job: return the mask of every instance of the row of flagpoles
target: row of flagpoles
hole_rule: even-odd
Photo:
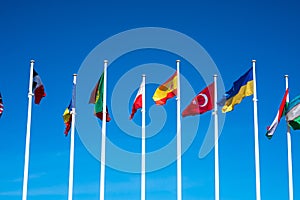
[[[233,110],[235,105],[240,103],[244,97],[253,95],[254,134],[255,150],[256,193],[256,199],[260,200],[261,196],[260,191],[260,175],[259,152],[258,129],[257,97],[256,86],[255,60],[252,60],[252,66],[247,72],[234,82],[232,88],[226,92],[223,98],[217,102],[217,75],[213,75],[213,83],[208,86],[199,93],[180,115],[180,61],[176,60],[176,72],[164,83],[157,88],[153,96],[153,99],[157,105],[164,105],[168,99],[176,96],[177,106],[177,200],[182,200],[182,181],[181,158],[181,117],[191,116],[204,113],[213,109],[214,120],[215,154],[215,200],[219,200],[219,167],[218,144],[218,105],[223,105],[222,112],[228,112]],[[271,126],[267,128],[267,138],[272,137],[282,116],[286,114],[287,129],[288,163],[289,185],[289,199],[293,200],[292,152],[291,151],[291,145],[290,126],[295,130],[300,129],[300,95],[289,103],[288,82],[288,75],[285,76],[286,87],[286,91],[276,116]],[[91,94],[90,103],[94,104],[95,115],[102,120],[102,125],[100,183],[100,200],[104,200],[105,167],[105,159],[106,151],[105,147],[106,141],[106,123],[111,120],[108,112],[106,100],[107,98],[107,73],[108,61],[104,60],[104,70],[100,78]],[[23,189],[22,200],[27,200],[27,194],[30,138],[32,102],[33,95],[35,104],[39,104],[42,98],[46,96],[43,84],[38,74],[34,69],[34,60],[30,61],[30,74],[28,98],[28,109],[24,166]],[[146,105],[145,101],[146,85],[146,75],[142,75],[142,82],[133,103],[130,119],[133,118],[138,109],[141,109],[142,115],[141,140],[142,144],[141,157],[141,200],[146,200],[146,176],[146,162],[146,140],[145,119]],[[69,184],[68,189],[68,200],[72,200],[73,192],[74,145],[75,130],[76,102],[76,74],[73,74],[73,80],[72,99],[68,107],[63,114],[64,122],[66,124],[65,135],[71,130],[70,153]],[[3,104],[1,94],[0,95],[0,117],[3,111]]]

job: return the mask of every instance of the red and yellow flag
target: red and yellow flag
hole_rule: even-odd
[[[153,99],[157,105],[162,105],[166,104],[166,101],[171,98],[177,95],[177,70],[166,82],[158,87],[155,92],[152,98],[154,98]]]
[[[65,125],[65,129],[64,133],[66,137],[67,136],[71,128],[72,114],[71,116],[72,104],[72,100],[69,105],[65,110],[63,114],[63,118]]]

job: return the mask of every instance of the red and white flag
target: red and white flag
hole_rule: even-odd
[[[35,100],[34,99],[35,104],[39,104],[42,98],[46,96],[46,93],[45,93],[43,84],[40,77],[37,72],[33,69],[33,80],[32,91],[34,92]]]
[[[283,114],[286,106],[286,100],[288,93],[288,89],[286,89],[285,93],[280,105],[279,109],[275,118],[271,125],[267,127],[267,131],[266,136],[270,139],[271,139],[277,127],[277,125],[278,125]]]
[[[141,83],[140,87],[136,96],[132,107],[132,111],[130,116],[130,120],[131,120],[136,112],[139,108],[142,108],[142,95],[144,91],[143,83]]]
[[[182,117],[198,115],[196,114],[202,114],[208,111],[213,109],[214,105],[213,101],[214,99],[214,83],[211,84],[200,92],[185,109],[182,113]]]

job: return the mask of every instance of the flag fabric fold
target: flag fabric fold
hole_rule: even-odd
[[[184,110],[182,113],[182,117],[198,115],[196,114],[202,114],[214,108],[214,101],[213,103],[214,97],[214,83],[212,83],[204,89],[199,93],[197,95],[192,101]]]
[[[71,127],[72,117],[71,113],[72,109],[72,100],[69,105],[65,110],[63,114],[63,118],[65,125],[65,129],[64,133],[66,137],[67,136],[69,132]]]
[[[63,118],[65,125],[65,129],[64,133],[66,137],[67,136],[71,128],[72,118],[72,112],[71,114],[72,108],[76,108],[75,107],[76,100],[75,102],[76,94],[76,84],[73,83],[72,94],[72,98],[69,105],[65,110],[63,114]]]
[[[154,98],[153,99],[157,105],[164,105],[168,99],[172,98],[177,95],[177,70],[168,80],[157,88],[152,98]]]
[[[39,104],[42,98],[46,96],[45,89],[44,91],[44,86],[39,75],[38,74],[35,70],[34,68],[33,71],[33,79],[32,90],[34,94],[35,99],[34,100],[35,104]]]
[[[288,103],[288,106],[286,112],[286,120],[288,123],[293,129],[294,130],[299,130],[300,128],[300,95],[298,96]]]
[[[251,67],[248,71],[237,80],[234,82],[232,88],[226,92],[223,98],[218,103],[218,105],[223,105],[222,112],[225,113],[233,110],[235,105],[239,104],[243,99],[245,97],[249,96],[253,94],[253,68]]]
[[[285,113],[286,105],[287,101],[286,103],[286,100],[289,92],[287,88],[284,95],[284,96],[280,104],[279,109],[276,116],[271,125],[267,127],[267,131],[266,136],[270,139],[271,139],[280,121],[280,120],[284,114]]]
[[[4,108],[2,97],[1,92],[0,94],[0,118],[1,118]]]
[[[99,80],[93,90],[90,96],[90,98],[89,103],[94,104],[94,112],[95,116],[101,120],[102,120],[103,116],[103,99],[104,81],[104,74],[103,72]],[[107,105],[106,107],[106,120],[108,123],[111,119],[109,115]]]
[[[130,121],[134,116],[134,115],[140,107],[141,108],[142,108],[142,104],[143,98],[142,100],[142,95],[144,91],[143,83],[141,83],[140,87],[136,96],[134,100],[133,106],[132,107],[132,111],[130,117]]]

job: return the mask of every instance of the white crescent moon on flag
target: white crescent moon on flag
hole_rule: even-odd
[[[208,101],[208,97],[204,94],[199,94],[200,97],[201,95],[204,99],[205,100],[203,104],[201,106],[199,103],[199,107],[205,107],[207,105]]]

